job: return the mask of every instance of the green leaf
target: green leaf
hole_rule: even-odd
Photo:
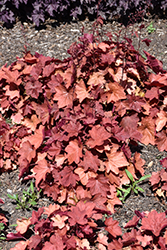
[[[2,231],[5,227],[4,223],[0,223],[0,231]]]
[[[33,206],[35,206],[37,203],[33,200],[29,201],[29,205],[30,204]]]
[[[134,193],[137,194],[138,194],[138,192],[137,187],[135,190],[134,188]]]
[[[142,176],[137,182],[137,183],[142,181],[146,179],[151,177],[151,174],[147,174],[149,175]]]
[[[30,186],[30,187],[32,191],[33,194],[34,192],[34,188],[32,180]]]
[[[11,199],[17,200],[17,198],[15,194],[13,196],[9,194],[6,195]]]
[[[131,192],[131,188],[128,188],[126,192],[124,194],[124,200]]]
[[[146,60],[148,58],[144,55],[141,56]]]
[[[0,240],[5,240],[6,238],[7,237],[1,236],[0,235]]]
[[[141,192],[146,192],[140,187],[138,186],[135,188]]]
[[[121,191],[126,193],[129,188],[128,189],[120,188],[118,189],[121,190]]]
[[[129,179],[133,182],[134,182],[134,180],[132,175],[126,168],[125,171]]]
[[[118,189],[117,190],[117,196],[122,196],[122,192]]]
[[[17,227],[19,225],[17,224],[13,224],[9,225],[9,227]]]

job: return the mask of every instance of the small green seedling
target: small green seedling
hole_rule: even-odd
[[[4,223],[0,223],[0,241],[7,239],[6,238],[4,231],[5,229],[5,224]]]
[[[153,22],[151,22],[149,26],[148,25],[147,30],[148,34],[154,33],[153,32],[157,29],[153,27]]]
[[[147,58],[143,53],[142,55],[142,56],[144,59],[145,61]]]
[[[125,185],[126,188],[117,188],[117,195],[122,202],[124,203],[126,197],[132,192],[135,192],[133,193],[138,194],[138,192],[144,192],[144,191],[141,187],[140,188],[137,184],[148,178],[152,177],[151,176],[150,174],[148,175],[142,176],[139,180],[135,181],[131,173],[126,169],[125,170],[125,171],[127,175],[130,180],[130,184]]]
[[[7,196],[11,199],[15,200],[17,204],[16,210],[17,209],[29,209],[31,210],[30,206],[35,206],[37,203],[37,201],[39,197],[39,195],[42,190],[42,189],[38,192],[36,193],[34,190],[33,182],[31,182],[30,186],[27,191],[23,190],[23,195],[20,200],[17,193],[13,195],[7,194]]]

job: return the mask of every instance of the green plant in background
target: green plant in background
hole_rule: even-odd
[[[156,156],[156,160],[157,159],[159,160],[163,158],[163,155],[160,154]]]
[[[41,191],[41,190],[38,192],[37,193],[34,189],[33,182],[32,183],[31,181],[30,186],[27,191],[23,190],[23,195],[20,200],[17,193],[13,195],[7,194],[7,196],[11,199],[15,200],[17,204],[16,210],[17,209],[31,209],[30,206],[35,206],[37,203],[38,197],[39,199],[39,195]]]
[[[126,169],[125,170],[125,171],[127,175],[130,180],[130,184],[125,185],[126,188],[119,188],[118,186],[117,191],[117,195],[122,202],[124,203],[125,198],[132,192],[135,192],[133,193],[138,194],[138,192],[144,192],[144,191],[141,187],[140,188],[137,184],[148,178],[152,177],[151,176],[150,174],[148,175],[142,176],[139,180],[135,181],[131,173]]]
[[[142,56],[144,59],[145,61],[147,58],[143,53],[142,55]]]
[[[153,22],[151,22],[147,28],[147,30],[148,34],[154,33],[153,32],[157,29],[153,27]]]
[[[4,223],[0,223],[0,241],[3,240],[7,239],[6,238],[4,231],[5,229],[5,224]]]

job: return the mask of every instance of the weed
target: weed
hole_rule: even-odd
[[[160,154],[156,156],[156,160],[157,159],[159,160],[163,158],[163,155]]]
[[[3,240],[7,239],[6,238],[4,231],[5,227],[5,224],[4,223],[0,223],[0,241]]]
[[[17,204],[16,210],[17,209],[31,209],[30,206],[35,206],[37,203],[38,197],[39,199],[39,195],[41,191],[40,189],[40,191],[36,193],[34,190],[33,182],[31,182],[30,186],[27,191],[23,190],[23,195],[21,199],[19,199],[18,194],[14,194],[14,195],[7,194],[7,196],[11,199],[15,200]]]
[[[117,188],[117,196],[121,196],[118,198],[124,203],[125,198],[132,192],[135,192],[133,193],[138,194],[138,192],[144,192],[144,191],[141,187],[140,188],[137,184],[150,177],[151,177],[150,173],[149,175],[142,176],[139,180],[135,181],[134,180],[134,179],[131,173],[126,169],[125,170],[125,171],[127,175],[131,182],[130,183],[130,184],[125,185],[126,189],[124,188]]]
[[[153,32],[157,29],[153,27],[153,22],[151,22],[147,28],[147,30],[148,34],[154,33]]]

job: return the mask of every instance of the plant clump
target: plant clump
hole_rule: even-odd
[[[134,218],[135,224],[130,225],[135,228],[121,239],[120,237],[122,233],[117,221],[107,217],[104,223],[106,231],[110,233],[108,237],[100,234],[97,239],[98,226],[97,221],[103,218],[104,214],[110,215],[115,212],[115,206],[123,204],[117,196],[117,189],[132,182],[136,183],[144,178],[144,161],[138,152],[132,155],[131,146],[140,142],[146,145],[151,144],[157,146],[160,151],[167,150],[167,118],[166,114],[167,94],[167,73],[163,68],[162,62],[145,51],[146,61],[133,46],[131,39],[126,37],[122,42],[112,40],[112,33],[107,33],[108,40],[99,42],[98,37],[92,34],[84,34],[79,39],[80,43],[73,43],[68,51],[71,56],[63,61],[38,54],[33,55],[25,49],[24,58],[19,58],[9,66],[4,65],[0,71],[0,101],[1,105],[0,136],[0,168],[1,172],[8,171],[19,167],[19,178],[26,180],[34,178],[36,188],[55,200],[55,205],[45,209],[46,218],[42,217],[43,208],[33,212],[31,218],[18,221],[17,234],[9,234],[8,239],[22,238],[26,240],[19,243],[13,250],[38,249],[56,249],[55,242],[59,242],[60,249],[89,249],[98,241],[100,245],[99,249],[122,249],[122,246],[130,246],[133,250],[137,246],[143,249],[148,246],[165,247],[166,221],[165,213],[158,214],[156,211],[140,215],[142,222],[141,230],[137,227],[138,219]],[[166,160],[162,162],[164,168],[163,172],[159,173],[164,191],[166,196]],[[28,241],[26,237],[26,233],[30,226],[33,226],[34,235]],[[150,180],[152,186],[157,185],[158,181],[151,176]],[[150,40],[142,40],[149,46]],[[151,225],[153,217],[157,224]],[[98,24],[102,24],[102,19],[97,19]],[[132,177],[129,179],[127,173]]]
[[[9,24],[13,24],[16,20],[18,18],[23,21],[29,21],[34,22],[36,26],[38,26],[43,23],[44,23],[47,18],[53,18],[60,21],[65,21],[68,16],[71,21],[73,17],[75,19],[82,18],[88,16],[91,18],[95,18],[100,15],[105,19],[122,18],[122,20],[127,19],[128,14],[132,18],[136,10],[141,11],[143,16],[147,13],[152,12],[156,13],[160,15],[165,15],[167,8],[167,0],[161,0],[157,1],[149,0],[130,0],[126,1],[118,0],[107,1],[103,0],[91,0],[87,1],[79,0],[60,0],[62,1],[54,0],[46,0],[42,1],[34,0],[0,0],[0,20],[9,26]]]

